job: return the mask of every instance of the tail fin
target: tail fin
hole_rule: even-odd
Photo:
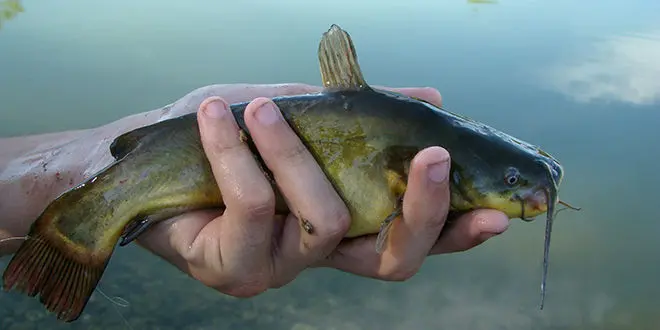
[[[50,232],[40,233],[39,226],[35,226],[27,239],[21,246],[12,259],[3,274],[4,290],[8,291],[13,288],[34,298],[39,293],[41,302],[49,311],[57,314],[58,319],[68,322],[78,319],[97,285],[107,265],[109,258],[85,258],[79,251],[71,250],[73,246]]]

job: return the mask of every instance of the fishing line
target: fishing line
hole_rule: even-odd
[[[6,242],[9,242],[15,240],[23,240],[23,241],[27,240],[31,238],[42,242],[44,241],[39,238],[33,238],[28,235],[24,236],[20,236],[10,237],[2,239],[0,239],[0,245]]]
[[[101,289],[97,287],[96,290],[109,301],[117,306],[125,308],[129,306],[130,304],[128,301],[118,296],[112,297],[112,298],[105,294]]]
[[[28,236],[15,236],[17,237],[12,237],[1,239],[0,240],[0,244],[4,244],[3,243],[15,240],[26,240],[30,237]]]
[[[110,297],[103,292],[98,286],[94,291],[97,291],[107,300],[112,303],[112,307],[117,313],[120,317],[128,329],[134,330],[133,328],[117,307],[117,306],[125,308],[130,306],[130,303],[126,300],[118,296]],[[0,244],[7,242],[18,240],[22,240],[24,241],[31,237],[28,235],[23,236],[18,236],[5,238],[0,240]]]
[[[2,239],[0,239],[0,244],[4,244],[3,243],[15,240],[23,240],[34,239],[42,242],[46,242],[41,239],[41,238],[36,237],[32,237],[28,235],[24,235],[26,236],[20,236],[10,237]]]
[[[565,208],[558,209],[554,214],[555,217],[562,211],[570,209],[567,207],[563,207]]]
[[[26,235],[27,236],[20,236],[10,237],[2,239],[0,239],[0,246],[5,243],[17,240],[21,240],[24,241],[28,239],[30,237]]]
[[[133,330],[133,328],[128,321],[123,315],[117,306],[125,308],[129,306],[130,304],[128,301],[118,296],[112,297],[112,298],[107,295],[100,289],[100,285],[94,290],[98,292],[111,303],[113,308],[117,313],[120,317],[128,329]]]

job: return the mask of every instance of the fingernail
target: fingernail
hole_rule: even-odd
[[[448,175],[449,169],[449,160],[445,160],[440,162],[429,165],[427,170],[429,179],[436,183],[440,183],[446,180]]]
[[[276,110],[275,105],[271,102],[265,102],[258,108],[255,115],[258,121],[263,125],[270,125],[278,121],[279,117]]]
[[[209,101],[204,107],[205,114],[211,118],[218,119],[224,116],[228,111],[228,106],[225,102],[220,99],[215,99]]]

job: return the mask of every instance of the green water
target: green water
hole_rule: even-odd
[[[544,222],[524,223],[516,220],[505,235],[469,252],[430,258],[416,277],[404,283],[385,283],[327,270],[308,271],[288,286],[249,300],[235,300],[210,290],[135,245],[118,250],[99,286],[108,296],[119,296],[131,304],[120,308],[96,293],[79,321],[66,326],[44,311],[38,301],[13,293],[0,293],[0,329],[247,329],[660,329],[660,221],[655,207],[658,199],[660,146],[660,4],[656,1],[498,1],[493,4],[476,4],[465,1],[235,1],[223,4],[219,1],[24,1],[24,12],[3,23],[0,32],[0,137],[89,127],[162,106],[206,84],[242,82],[255,83],[302,82],[320,84],[315,54],[320,35],[334,22],[351,32],[369,83],[396,86],[432,86],[441,90],[447,107],[542,146],[561,160],[567,170],[561,198],[583,207],[583,212],[562,212],[555,225],[546,309],[537,310]],[[10,260],[0,259],[0,270]]]

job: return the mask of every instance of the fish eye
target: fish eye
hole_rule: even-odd
[[[515,168],[511,167],[506,170],[504,178],[505,183],[509,186],[513,186],[517,184],[519,181],[520,174],[518,170]]]

